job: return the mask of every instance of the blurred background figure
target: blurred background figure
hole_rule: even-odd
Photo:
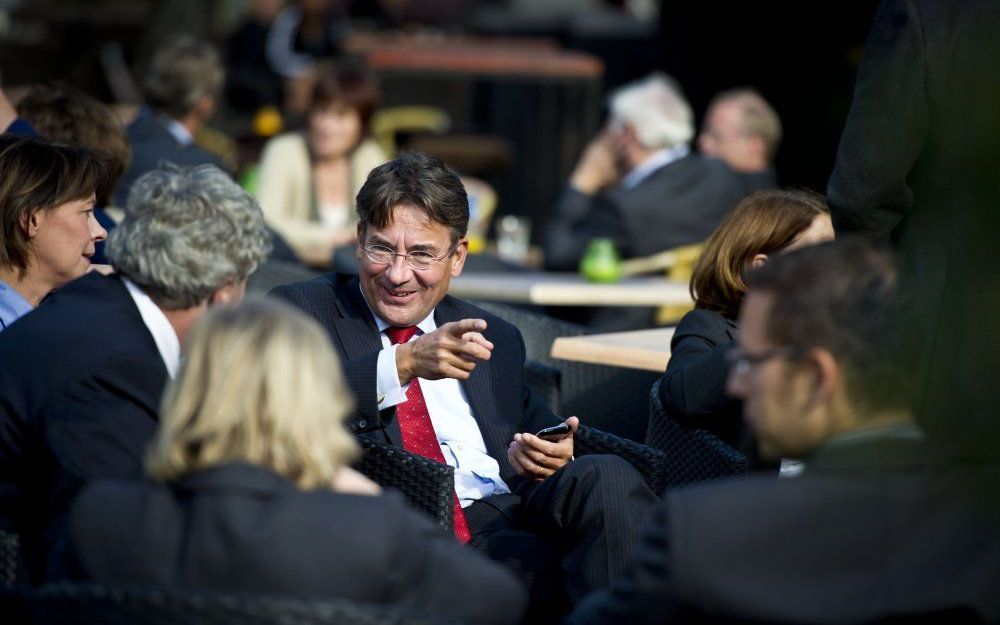
[[[339,57],[343,51],[347,36],[350,30],[346,16],[347,2],[343,0],[293,0],[276,17],[268,34],[266,53],[271,69],[285,79],[285,107],[292,116],[304,114],[309,106],[311,88],[318,74],[318,64]]]
[[[274,21],[284,6],[284,0],[252,0],[248,5],[243,20],[226,41],[226,101],[236,111],[253,112],[264,106],[280,107],[283,101],[283,77],[272,68],[267,58],[267,41]]]
[[[588,244],[594,238],[611,238],[623,258],[646,256],[682,245],[700,242],[710,234],[733,204],[742,197],[742,186],[736,176],[721,162],[691,153],[689,142],[694,136],[693,114],[676,83],[664,75],[654,75],[623,87],[610,96],[610,115],[604,131],[592,141],[578,163],[560,200],[546,236],[545,261],[549,269],[576,270]]]
[[[696,308],[681,319],[671,339],[671,357],[659,387],[660,397],[666,411],[684,425],[710,431],[748,457],[753,468],[762,464],[742,417],[742,401],[728,394],[725,385],[729,370],[725,355],[734,347],[738,334],[737,315],[747,288],[745,279],[751,270],[764,264],[774,255],[834,238],[833,226],[824,197],[814,193],[796,190],[770,190],[754,193],[740,202],[707,240],[696,262],[690,285]]]
[[[96,197],[94,215],[100,225],[110,233],[117,221],[104,209],[112,207],[118,180],[131,163],[131,148],[121,121],[110,107],[79,90],[62,84],[32,86],[16,105],[19,118],[30,124],[37,133],[50,139],[102,153],[108,157],[110,181],[111,185]],[[103,241],[98,241],[92,263],[106,264]]]
[[[374,78],[366,68],[354,62],[342,62],[325,71],[313,90],[308,110],[306,129],[276,136],[265,145],[260,164],[257,194],[267,220],[288,242],[301,260],[311,265],[325,267],[331,263],[335,248],[352,245],[356,237],[355,198],[371,169],[386,160],[384,152],[369,136],[368,123],[379,102],[380,94]]]
[[[747,193],[762,189],[773,188],[777,185],[777,177],[773,167],[773,161],[782,139],[782,128],[779,116],[770,104],[754,89],[741,88],[722,92],[713,98],[706,113],[698,139],[698,148],[702,154],[723,160],[741,178]]]
[[[227,169],[220,157],[210,153],[195,144],[195,137],[205,126],[215,111],[224,85],[224,71],[217,51],[209,44],[190,37],[182,37],[157,49],[143,82],[144,106],[126,130],[132,149],[132,162],[121,181],[116,199],[119,206],[124,206],[131,186],[136,179],[157,167],[161,161],[184,166],[211,164]]]
[[[85,149],[56,144],[42,138],[5,135],[0,138],[0,280],[0,332],[37,306],[47,294],[89,271],[97,242],[104,240],[107,234],[94,215],[96,197],[107,197],[114,184],[113,170],[115,166],[108,158]]]
[[[354,404],[325,331],[308,316],[278,301],[259,299],[214,311],[190,333],[184,366],[165,392],[158,428],[144,460],[150,481],[96,481],[79,498],[72,513],[71,530],[76,569],[82,579],[183,589],[261,592],[323,598],[343,598],[370,604],[387,604],[473,622],[516,623],[526,602],[517,580],[501,566],[464,547],[422,515],[408,509],[399,495],[380,495],[378,486],[349,467],[360,449],[343,425]]]

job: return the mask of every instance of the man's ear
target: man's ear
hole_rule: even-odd
[[[812,407],[830,403],[835,395],[842,386],[843,382],[843,373],[837,361],[829,351],[823,348],[815,347],[807,351],[806,360],[814,376],[813,386],[809,400]]]
[[[228,280],[224,285],[212,292],[209,298],[209,305],[212,306],[222,305],[241,302],[244,297],[246,290],[246,280],[238,282],[234,280]]]
[[[463,238],[458,243],[453,256],[451,267],[451,277],[457,277],[461,274],[468,252],[468,240]]]

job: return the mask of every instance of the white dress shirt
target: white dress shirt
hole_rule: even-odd
[[[139,311],[143,321],[153,338],[170,377],[175,378],[180,367],[181,351],[178,336],[165,315],[150,297],[136,285],[123,276],[122,280]]]
[[[510,493],[509,488],[500,477],[500,468],[497,460],[488,455],[483,438],[464,390],[459,381],[451,378],[432,380],[420,379],[420,385],[431,420],[446,463],[454,468],[455,489],[462,507],[466,507],[475,501],[495,494]],[[380,352],[377,367],[377,394],[382,400],[379,404],[380,410],[405,402],[408,385],[400,385],[395,362],[395,349],[385,331],[390,325],[373,313],[384,349]],[[438,329],[432,312],[418,324],[419,336]]]
[[[625,191],[633,189],[655,172],[665,166],[688,155],[690,147],[686,144],[680,144],[670,148],[663,148],[651,154],[641,163],[628,172],[621,181],[620,186]]]

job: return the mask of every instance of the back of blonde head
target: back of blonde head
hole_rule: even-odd
[[[336,356],[324,331],[311,319],[287,305],[272,300],[248,299],[242,305],[214,310],[194,329],[187,342],[186,360],[177,379],[168,388],[163,399],[159,430],[146,457],[147,472],[155,479],[170,482],[188,473],[231,462],[247,462],[267,468],[305,489],[331,486],[338,468],[355,458],[359,448],[342,424],[353,405]]]

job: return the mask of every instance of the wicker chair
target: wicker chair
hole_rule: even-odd
[[[362,437],[360,441],[364,452],[358,468],[361,472],[384,488],[399,490],[412,507],[429,515],[445,530],[452,531],[453,524],[454,471],[451,467],[386,444]],[[668,482],[665,472],[667,460],[663,452],[635,442],[582,425],[574,437],[575,453],[579,457],[588,454],[614,454],[626,459],[637,469],[653,492],[660,494]]]
[[[454,470],[450,465],[436,462],[400,448],[363,437],[359,439],[363,453],[358,470],[384,488],[390,488],[400,491],[412,507],[425,513],[435,520],[444,530],[452,531],[453,525]]]
[[[9,587],[19,583],[20,557],[20,540],[18,535],[0,530],[0,587]]]
[[[559,402],[561,410],[558,414],[579,416],[587,425],[636,441],[643,441],[648,425],[648,392],[660,374],[655,372],[553,359],[550,354],[552,344],[557,337],[586,335],[590,331],[583,326],[514,307],[492,303],[476,302],[477,305],[516,326],[523,334],[528,360],[560,370]]]
[[[248,291],[265,294],[275,287],[286,284],[309,280],[322,274],[300,264],[271,259],[266,261],[250,276],[247,286]]]
[[[190,625],[426,625],[457,622],[444,618],[395,609],[385,606],[359,604],[345,600],[325,600],[263,595],[255,593],[189,592],[162,589],[95,584],[60,583],[41,587],[31,599],[33,622],[42,625],[173,625],[181,623]]]
[[[666,472],[666,487],[670,488],[692,483],[748,473],[747,457],[708,431],[682,426],[668,415],[659,397],[659,381],[653,386],[650,396],[650,407],[649,428],[646,438],[647,444],[665,452]]]

